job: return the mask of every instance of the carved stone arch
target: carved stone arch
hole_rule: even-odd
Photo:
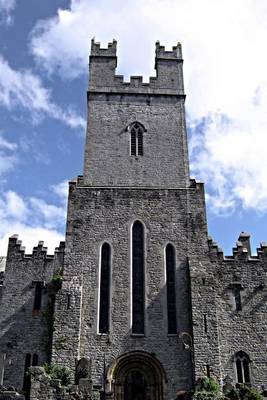
[[[129,131],[130,132],[133,126],[136,125],[140,126],[140,127],[144,133],[145,132],[147,131],[147,130],[144,125],[140,122],[136,120],[136,121],[131,122],[129,125],[127,125],[126,131]]]
[[[246,352],[242,350],[235,353],[234,358],[235,366],[236,378],[236,382],[240,383],[244,383],[246,384],[251,382],[251,379],[250,374],[251,376],[250,365],[251,361],[249,356]]]
[[[112,400],[138,400],[139,398],[143,400],[163,400],[164,386],[166,379],[166,375],[163,367],[156,357],[148,353],[141,351],[134,351],[122,355],[111,365],[107,372],[107,381],[109,385],[108,391]]]

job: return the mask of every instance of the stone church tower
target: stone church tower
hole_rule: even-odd
[[[184,349],[178,333],[185,333],[185,338],[191,340],[191,306],[188,263],[188,253],[192,254],[192,264],[195,256],[198,264],[207,251],[206,227],[202,186],[189,181],[187,142],[186,137],[181,45],[168,52],[157,42],[156,47],[156,78],[151,78],[149,84],[143,83],[141,77],[131,77],[130,83],[125,83],[122,76],[114,76],[117,62],[115,40],[105,50],[92,40],[90,62],[90,78],[88,94],[88,124],[83,177],[70,184],[63,287],[56,305],[56,326],[53,357],[54,362],[69,365],[82,356],[92,360],[92,375],[94,384],[101,386],[102,381],[104,358],[107,371],[106,392],[124,399],[126,382],[130,382],[128,390],[135,390],[138,380],[149,393],[149,398],[173,397],[178,388],[191,388],[193,376],[192,354]],[[64,331],[64,349],[56,350],[56,344]],[[68,295],[71,307],[67,307]]]
[[[71,368],[74,375],[80,360],[90,360],[91,377],[94,390],[103,392],[108,400],[153,400],[174,399],[178,390],[190,390],[199,376],[215,376],[221,384],[229,378],[234,383],[251,383],[259,388],[267,384],[264,342],[266,338],[266,300],[267,245],[262,243],[255,257],[251,254],[248,234],[242,233],[231,256],[226,257],[207,234],[204,192],[203,184],[189,178],[189,168],[185,119],[182,55],[180,43],[168,52],[156,42],[155,75],[147,84],[139,76],[131,77],[130,82],[124,82],[123,76],[115,75],[117,61],[115,40],[105,50],[92,40],[88,100],[88,121],[83,175],[70,182],[65,248],[63,242],[53,257],[47,256],[41,242],[31,255],[25,255],[16,237],[10,239],[2,304],[2,353],[11,360],[16,356],[16,374],[11,363],[6,367],[5,381],[11,384],[14,379],[18,388],[25,384],[25,367],[50,361]],[[43,305],[49,304],[48,284],[61,266],[63,270],[63,283],[55,298],[52,337],[47,332],[47,320],[37,312],[41,309],[41,292]],[[22,295],[15,304],[13,284],[20,277],[17,292]],[[19,343],[15,340],[17,329],[25,336]],[[22,299],[24,303],[24,314],[20,314]],[[29,314],[34,307],[35,322]],[[37,337],[32,343],[32,334],[39,332]]]

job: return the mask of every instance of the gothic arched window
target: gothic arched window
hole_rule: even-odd
[[[143,133],[145,130],[143,126],[140,123],[136,122],[129,126],[131,142],[130,148],[131,154],[131,156],[142,156],[143,154]]]
[[[175,281],[175,250],[172,244],[167,244],[165,251],[166,263],[166,278],[167,300],[167,305],[168,327],[168,334],[177,334],[176,311],[176,304]]]
[[[104,243],[101,248],[100,281],[100,291],[99,314],[99,333],[109,333],[109,322],[110,300],[110,286],[111,264],[111,248],[108,243]]]
[[[245,352],[241,351],[240,351],[235,354],[235,362],[236,372],[237,382],[240,383],[249,383],[250,381],[250,376],[249,365],[250,361],[249,357]]]
[[[144,334],[144,229],[142,223],[137,221],[133,224],[132,231],[132,332],[138,334]]]

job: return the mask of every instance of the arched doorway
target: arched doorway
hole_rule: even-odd
[[[162,400],[163,398],[164,384],[166,380],[165,373],[161,364],[154,356],[142,351],[135,351],[124,354],[117,359],[108,370],[107,379],[109,383],[109,391],[110,397],[114,400]]]

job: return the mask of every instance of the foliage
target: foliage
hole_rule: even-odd
[[[71,382],[71,373],[70,369],[66,368],[66,367],[55,364],[44,364],[44,368],[46,375],[47,375],[52,379],[58,379],[60,380],[62,385],[65,386],[69,385]]]
[[[263,400],[263,396],[255,389],[243,384],[239,384],[237,388],[234,388],[230,391],[226,393],[226,397],[231,400]]]
[[[219,384],[212,378],[205,377],[198,379],[196,386],[196,390],[193,396],[193,400],[219,400],[224,399],[224,395],[220,392],[220,388]]]
[[[220,391],[220,387],[217,381],[216,381],[212,378],[204,377],[202,381],[203,389],[204,390],[208,392],[216,393],[217,395]]]
[[[55,341],[55,348],[56,350],[60,350],[64,348],[65,346],[66,340],[67,342],[67,337],[63,335],[61,336],[59,336]]]
[[[196,390],[193,396],[193,400],[263,400],[262,396],[256,389],[252,388],[247,385],[243,384],[239,384],[237,388],[233,387],[225,393],[221,393],[219,384],[213,378],[203,377],[198,380],[196,386]]]
[[[63,278],[61,273],[55,273],[52,278],[51,282],[56,291],[60,289],[62,285],[62,282]]]

